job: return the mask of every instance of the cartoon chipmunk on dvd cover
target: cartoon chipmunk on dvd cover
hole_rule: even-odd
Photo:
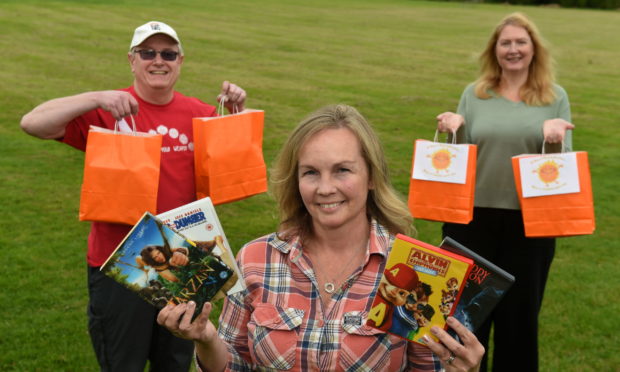
[[[424,335],[437,339],[430,331],[431,326],[438,326],[446,330],[446,318],[453,314],[473,263],[471,259],[461,256],[398,233],[395,239],[388,257],[383,274],[367,319],[367,325],[425,346]]]
[[[233,269],[226,265],[219,257],[199,248],[195,243],[172,229],[151,213],[147,212],[134,226],[101,268],[102,272],[127,288],[133,291],[150,303],[160,309],[169,303],[178,304],[193,301],[197,304],[194,316],[201,311],[204,303],[213,299],[227,283],[235,277]]]

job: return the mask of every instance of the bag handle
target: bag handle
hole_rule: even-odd
[[[456,145],[456,132],[454,131],[452,131],[452,139],[451,143],[452,145]],[[438,142],[438,139],[439,131],[436,129],[433,142]]]
[[[222,96],[221,100],[218,105],[217,110],[217,115],[220,116],[224,116],[225,114],[224,108],[226,107],[224,105],[228,98],[226,95]],[[233,109],[232,114],[236,114],[240,112],[239,111],[236,103],[234,104],[233,105]]]
[[[132,128],[132,135],[136,136],[137,134],[137,132],[135,122],[133,117],[134,116],[130,114],[129,117],[131,118]],[[117,134],[120,121],[121,120],[116,120],[115,123],[114,130],[114,134]]]
[[[560,153],[564,153],[565,152],[564,141],[565,140],[562,140],[561,145],[561,149]],[[543,138],[542,147],[542,155],[545,155],[545,141]]]

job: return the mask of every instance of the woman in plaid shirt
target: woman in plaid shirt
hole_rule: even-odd
[[[190,322],[196,304],[169,305],[160,312],[158,321],[180,337],[195,340],[198,369],[212,371],[284,370],[295,371],[415,371],[477,371],[484,349],[475,336],[453,318],[449,318],[448,324],[457,331],[464,343],[460,344],[443,330],[435,327],[434,331],[441,343],[428,339],[428,348],[367,326],[366,319],[384,268],[389,248],[396,233],[411,233],[412,220],[406,206],[399,198],[389,182],[386,163],[378,138],[366,120],[352,106],[336,105],[320,109],[301,122],[288,138],[272,170],[272,188],[280,208],[281,220],[279,231],[250,242],[239,251],[238,260],[248,289],[226,298],[218,329],[208,319],[212,304],[207,303],[195,321]],[[395,286],[393,296],[403,296]]]

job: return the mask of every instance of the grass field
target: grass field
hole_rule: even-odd
[[[324,104],[341,102],[357,106],[381,134],[390,164],[393,182],[404,196],[407,190],[413,140],[433,137],[436,113],[455,109],[463,87],[477,76],[477,56],[496,22],[509,11],[524,11],[535,21],[550,44],[557,61],[558,80],[569,93],[575,126],[574,149],[589,152],[594,188],[597,228],[595,235],[560,239],[541,315],[541,370],[546,371],[620,371],[619,269],[620,255],[620,207],[617,196],[620,185],[620,104],[620,12],[397,0],[235,1],[47,1],[3,1],[0,5],[0,48],[4,54],[0,76],[0,247],[1,260],[0,371],[97,371],[86,328],[85,248],[88,224],[77,221],[83,154],[53,141],[41,141],[23,134],[18,125],[20,117],[41,101],[82,92],[127,87],[132,79],[125,57],[134,27],[154,18],[174,25],[184,44],[186,58],[178,90],[212,103],[223,80],[228,79],[247,89],[250,107],[266,110],[264,155],[269,165],[289,130],[306,114]],[[277,214],[271,197],[262,195],[218,208],[222,223],[235,250],[251,239],[275,230]],[[440,242],[439,222],[416,221],[420,239],[433,243]]]

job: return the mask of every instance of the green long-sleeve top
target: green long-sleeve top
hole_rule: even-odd
[[[479,207],[510,209],[520,209],[512,170],[511,157],[516,155],[541,153],[543,144],[543,122],[548,119],[559,118],[571,122],[570,104],[565,90],[558,85],[554,86],[557,98],[552,104],[545,106],[530,106],[522,102],[514,102],[500,96],[494,96],[488,99],[479,99],[474,92],[474,83],[466,87],[461,97],[457,112],[465,118],[465,124],[457,131],[457,143],[477,144],[476,184],[474,206]],[[564,142],[564,151],[572,151],[572,137],[570,129],[566,134]],[[555,146],[545,145],[545,152],[560,152],[560,144]]]

